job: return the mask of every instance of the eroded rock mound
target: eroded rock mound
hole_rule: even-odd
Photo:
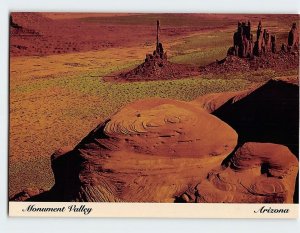
[[[102,131],[110,138],[101,140],[104,145],[109,141],[108,145],[115,149],[125,149],[133,152],[164,156],[189,157],[196,157],[200,158],[204,156],[220,155],[227,151],[227,147],[231,148],[235,143],[236,134],[230,134],[230,128],[218,119],[208,114],[204,113],[202,109],[198,109],[184,102],[158,99],[151,99],[149,100],[139,101],[122,109],[109,120]],[[214,134],[214,141],[210,138]],[[226,143],[227,139],[231,144]],[[117,137],[119,141],[114,141]]]
[[[162,44],[159,39],[159,21],[157,21],[157,29],[156,48],[152,54],[147,54],[144,62],[132,70],[121,73],[117,75],[117,78],[120,78],[124,80],[150,80],[171,79],[199,75],[199,71],[198,67],[193,66],[184,64],[178,64],[168,61],[167,53],[164,49]]]
[[[291,153],[287,147],[280,145],[268,143],[256,143],[250,142],[245,144],[237,150],[229,162],[218,170],[214,170],[208,173],[207,179],[201,181],[195,188],[194,200],[189,198],[189,201],[215,203],[223,202],[228,203],[293,203],[293,199],[295,183],[298,170],[298,161],[295,156]],[[182,200],[187,197],[182,195]]]
[[[192,101],[192,102],[197,104],[207,111],[207,112],[212,113],[223,105],[230,100],[233,104],[235,102],[243,96],[247,95],[248,92],[251,92],[251,90],[247,91],[237,91],[229,92],[213,93],[207,94],[203,96],[201,96]]]
[[[158,98],[138,101],[128,105],[117,112],[113,116],[102,123],[89,134],[74,148],[67,147],[56,151],[50,158],[55,179],[55,184],[52,189],[32,196],[22,192],[14,196],[10,200],[51,201],[132,202],[191,202],[288,203],[292,203],[298,189],[296,181],[298,170],[297,154],[290,151],[298,151],[298,78],[289,77],[271,80],[265,84],[246,91],[206,95],[192,102],[185,102]],[[231,127],[237,130],[239,138],[236,133]]]
[[[299,54],[297,51],[291,52],[286,52],[283,50],[278,51],[280,52],[274,53],[269,53],[262,55],[259,57],[255,56],[251,58],[241,58],[236,56],[230,55],[223,59],[215,62],[203,67],[200,67],[201,74],[207,74],[211,73],[218,74],[222,74],[238,72],[247,73],[254,70],[254,71],[266,69],[271,69],[276,71],[280,71],[292,69],[297,69],[299,64]]]
[[[237,135],[233,129],[217,118],[195,105],[185,102],[162,99],[150,99],[136,102],[125,107],[95,129],[72,150],[64,149],[55,152],[52,156],[52,166],[55,177],[55,185],[51,190],[29,199],[39,201],[45,200],[52,201],[112,201],[141,202],[173,202],[176,196],[200,177],[205,178],[207,172],[222,162],[235,148],[237,141]]]
[[[166,52],[163,52],[163,48],[161,43],[158,43],[161,45],[155,49],[153,54],[147,54],[144,62],[132,70],[119,74],[118,77],[124,80],[151,80],[170,79],[195,76],[200,74],[198,68],[191,65],[181,64],[176,64],[171,62],[167,60],[167,56]]]

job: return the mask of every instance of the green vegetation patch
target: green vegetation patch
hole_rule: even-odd
[[[214,19],[204,14],[200,15],[194,14],[174,14],[170,13],[168,14],[164,13],[162,14],[131,14],[127,15],[110,17],[110,16],[106,17],[100,16],[102,17],[87,17],[79,19],[81,21],[85,21],[90,22],[107,25],[107,24],[118,25],[144,25],[151,26],[155,25],[157,19],[159,19],[161,23],[164,27],[168,26],[181,27],[185,27],[198,26],[204,28],[202,29],[209,28],[215,28],[227,26],[235,22],[235,20],[230,20],[230,16],[225,20],[221,18]]]
[[[219,92],[239,90],[245,89],[250,83],[248,80],[238,79],[229,80],[223,79],[213,79],[197,77],[173,80],[155,81],[130,82],[118,83],[104,82],[102,78],[98,78],[87,76],[80,76],[82,77],[72,78],[66,87],[73,91],[96,96],[101,99],[101,103],[97,107],[97,109],[92,110],[94,114],[97,114],[104,118],[108,116],[115,111],[126,104],[139,99],[155,97],[168,98],[188,101],[192,100],[201,95],[214,92]]]
[[[221,60],[226,56],[228,48],[232,45],[232,36],[230,32],[224,31],[217,31],[212,34],[206,34],[196,35],[189,37],[185,38],[182,43],[177,44],[171,47],[174,55],[169,60],[176,63],[191,64],[197,65],[199,66],[203,66],[213,62],[217,60]]]

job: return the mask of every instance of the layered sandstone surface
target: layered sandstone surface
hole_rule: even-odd
[[[52,155],[52,165],[56,182],[52,190],[34,198],[38,200],[48,199],[60,201],[125,201],[134,202],[138,201],[147,202],[173,202],[176,196],[200,177],[204,178],[209,170],[222,162],[232,151],[236,147],[237,137],[236,132],[224,122],[195,105],[184,102],[162,99],[151,99],[136,102],[125,107],[95,129],[72,150],[64,149],[59,150]]]
[[[279,203],[294,203],[297,190],[296,179],[298,172],[298,140],[298,80],[295,76],[271,80],[264,84],[243,92],[219,93],[203,96],[191,102],[187,102],[156,98],[137,101],[124,107],[108,119],[100,124],[74,148],[69,147],[58,150],[51,157],[52,167],[55,178],[55,184],[51,190],[44,192],[37,189],[29,189],[30,195],[25,191],[11,198],[11,200],[55,201],[95,201],[156,202],[194,202]]]
[[[194,193],[188,190],[181,195],[182,201],[188,202],[229,203],[293,203],[293,199],[295,183],[298,170],[298,161],[288,148],[281,145],[269,143],[262,143],[248,142],[237,150],[227,164],[224,164],[218,169],[213,170],[208,173],[207,178],[199,182],[194,189]]]

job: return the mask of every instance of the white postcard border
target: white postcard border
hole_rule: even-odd
[[[245,204],[241,203],[231,204],[224,203],[220,204],[212,203],[106,203],[76,202],[15,202],[11,201],[9,204],[9,216],[12,217],[123,217],[146,218],[259,218],[259,219],[263,218],[272,219],[270,218],[293,219],[298,218],[298,212],[299,204]]]

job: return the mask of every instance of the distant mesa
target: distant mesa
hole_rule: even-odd
[[[48,191],[39,193],[39,189],[32,189],[33,196],[26,191],[20,193],[10,198],[10,200],[45,201],[133,202],[163,202],[270,203],[296,203],[298,163],[297,157],[298,145],[298,97],[298,79],[294,77],[271,80],[260,86],[246,92],[213,94],[201,97],[191,102],[178,101],[159,98],[140,100],[124,107],[94,129],[74,148],[63,148],[53,153],[51,162],[56,184]]]
[[[27,36],[41,36],[41,34],[35,30],[30,28],[30,25],[26,22],[24,22],[24,18],[22,21],[21,19],[23,18],[19,17],[14,17],[19,15],[17,14],[12,14],[11,13],[9,22],[10,28],[10,36],[24,37]],[[17,18],[17,21],[15,21],[15,18]],[[29,14],[30,16],[32,15],[30,14]],[[25,15],[27,15],[26,13]]]
[[[10,27],[17,29],[21,29],[22,27],[13,21],[13,18],[11,14],[10,17],[10,23],[9,21],[10,25],[9,23]]]

